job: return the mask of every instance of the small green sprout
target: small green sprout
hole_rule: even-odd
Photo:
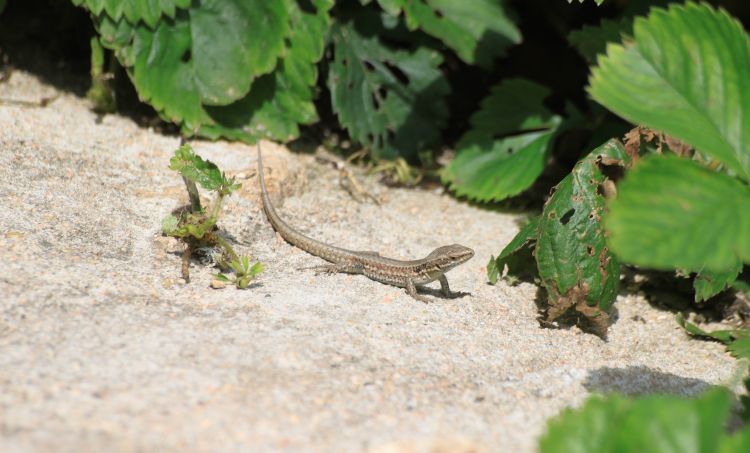
[[[420,183],[424,175],[423,171],[416,169],[408,164],[404,158],[400,157],[394,160],[385,160],[381,161],[370,170],[370,174],[381,173],[395,184],[410,186],[415,186]]]
[[[258,262],[251,265],[248,256],[239,257],[230,244],[220,233],[216,226],[223,199],[242,186],[232,178],[228,178],[213,162],[203,159],[195,153],[188,144],[182,144],[170,160],[169,168],[180,173],[186,186],[191,203],[190,209],[166,216],[162,222],[162,230],[165,235],[177,238],[185,242],[187,246],[182,256],[182,272],[184,280],[189,281],[189,261],[193,253],[201,249],[221,249],[221,255],[216,261],[219,266],[235,272],[233,279],[221,273],[215,276],[220,281],[233,283],[240,289],[248,288],[249,282],[264,270],[262,264]],[[204,189],[218,193],[212,205],[207,209],[202,208],[196,183],[201,185]]]
[[[250,266],[250,259],[246,256],[242,256],[238,259],[232,260],[228,263],[228,267],[235,273],[234,277],[232,278],[222,273],[213,275],[216,279],[226,283],[233,283],[240,289],[246,289],[251,281],[264,270],[261,262],[256,262]]]

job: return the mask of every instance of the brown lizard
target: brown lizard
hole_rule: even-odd
[[[266,187],[260,146],[258,146],[258,174],[264,211],[273,228],[289,243],[311,254],[330,262],[331,264],[311,267],[319,272],[362,274],[375,281],[404,288],[411,297],[423,302],[429,302],[428,298],[417,293],[417,286],[439,280],[442,293],[445,297],[455,297],[455,293],[451,293],[445,273],[473,257],[475,252],[470,248],[456,244],[439,247],[422,259],[405,261],[382,257],[377,252],[365,251],[354,251],[333,246],[308,237],[291,227],[278,216],[272,204]]]

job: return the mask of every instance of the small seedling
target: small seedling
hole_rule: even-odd
[[[221,273],[215,276],[221,281],[234,283],[240,289],[247,288],[251,280],[263,271],[263,265],[257,261],[251,267],[249,257],[237,255],[229,243],[220,233],[216,226],[223,199],[242,186],[232,178],[228,178],[215,164],[196,155],[187,143],[176,150],[174,155],[170,160],[169,168],[181,174],[190,198],[190,208],[175,215],[171,214],[165,217],[162,223],[162,230],[165,235],[177,238],[185,242],[186,248],[182,256],[182,277],[189,282],[189,262],[192,254],[200,249],[220,249],[221,252],[215,262],[224,271],[231,270],[235,274],[233,278]],[[217,194],[212,206],[207,210],[202,208],[196,182],[206,189]]]
[[[227,283],[232,283],[241,289],[245,289],[253,279],[263,271],[263,265],[259,262],[250,265],[250,261],[247,256],[242,256],[238,259],[232,260],[228,263],[228,267],[235,273],[234,277],[227,276],[226,274],[220,273],[215,275],[215,278],[220,281]]]
[[[394,160],[383,160],[369,170],[371,174],[381,173],[387,181],[394,185],[415,186],[420,183],[424,175],[424,171],[411,166],[408,163],[404,158],[399,157]]]

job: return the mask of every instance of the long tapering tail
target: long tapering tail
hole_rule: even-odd
[[[281,219],[277,213],[271,202],[265,182],[264,175],[264,170],[260,145],[258,143],[258,175],[261,191],[261,195],[263,206],[266,216],[274,229],[288,242],[297,247],[307,252],[332,262],[337,262],[343,254],[349,254],[352,252],[331,246],[308,237],[297,231]]]

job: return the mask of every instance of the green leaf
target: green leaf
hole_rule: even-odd
[[[100,42],[102,46],[113,51],[122,65],[126,68],[132,67],[135,63],[135,59],[132,46],[135,35],[135,27],[123,19],[115,21],[105,14],[94,18],[94,24],[100,36]]]
[[[381,7],[390,14],[396,14],[403,9],[408,27],[412,30],[418,28],[440,40],[455,51],[462,60],[468,63],[488,67],[492,64],[493,59],[504,54],[507,48],[522,41],[519,30],[511,19],[503,1],[493,0],[378,0]]]
[[[750,179],[750,89],[750,42],[741,24],[723,11],[718,11],[705,4],[688,3],[664,9],[653,9],[648,18],[637,18],[634,25],[635,41],[622,45],[609,45],[606,57],[600,58],[597,67],[592,70],[589,92],[595,100],[629,121],[655,129],[691,144],[699,151],[718,160],[745,179]]]
[[[330,67],[328,81],[334,111],[353,139],[371,148],[377,157],[392,158],[398,156],[415,157],[419,151],[434,145],[440,137],[440,130],[446,122],[447,110],[444,97],[450,89],[438,66],[443,61],[438,52],[422,48],[413,52],[392,50],[380,42],[377,37],[362,36],[353,23],[333,26],[332,35],[334,50],[334,59]]]
[[[202,239],[206,233],[212,230],[215,225],[215,220],[212,221],[211,219],[202,214],[188,214],[185,217],[177,228],[169,233],[169,236],[176,237],[193,237],[197,239]]]
[[[112,20],[117,21],[124,17],[129,23],[134,25],[141,21],[153,28],[163,15],[173,19],[179,7],[183,9],[190,7],[191,0],[72,0],[73,4],[77,6],[84,6],[95,15],[100,15],[104,11]]]
[[[529,275],[536,276],[536,268],[534,260],[531,254],[532,243],[538,239],[540,217],[536,216],[530,220],[501,252],[497,258],[491,257],[490,261],[487,266],[488,277],[491,284],[495,284],[498,277],[502,275],[505,266],[508,265],[508,275],[519,278]]]
[[[248,256],[241,256],[239,260],[240,261],[234,260],[230,263],[230,267],[234,270],[237,275],[236,281],[235,282],[238,288],[243,289],[247,288],[252,280],[263,271],[263,266],[259,261],[250,266]]]
[[[511,79],[495,86],[488,97],[484,99],[479,110],[471,118],[472,127],[461,139],[457,145],[457,156],[442,173],[442,179],[457,195],[480,201],[498,201],[521,192],[530,186],[540,175],[551,147],[551,141],[560,123],[560,118],[551,114],[543,105],[543,101],[549,94],[549,90],[538,84],[521,79]]]
[[[745,428],[736,433],[733,437],[724,438],[718,450],[718,453],[728,453],[745,452],[750,451],[750,428],[746,427]],[[747,398],[747,395],[742,395],[739,399]]]
[[[188,129],[195,130],[201,124],[210,122],[210,119],[202,108],[200,96],[195,81],[195,77],[190,60],[183,62],[183,56],[191,54],[192,46],[189,21],[183,19],[171,23],[163,22],[153,31],[145,27],[136,27],[133,40],[132,53],[134,60],[133,67],[128,70],[140,98],[149,103],[166,119],[178,124],[183,123]],[[125,65],[125,61],[119,60]]]
[[[243,276],[239,278],[236,280],[236,284],[237,288],[242,289],[246,289],[249,285],[249,284],[252,279],[252,277],[248,275],[243,275]]]
[[[216,124],[201,127],[199,134],[211,138],[223,137],[253,142],[262,137],[283,141],[288,141],[299,137],[299,124],[311,124],[319,119],[314,103],[317,74],[317,62],[322,58],[327,30],[330,24],[329,10],[333,4],[333,0],[315,0],[316,12],[310,13],[303,11],[295,1],[289,11],[292,31],[288,39],[288,47],[285,56],[272,74],[262,76],[254,82],[249,93],[242,99],[226,106],[205,108]]]
[[[750,285],[747,281],[741,280],[736,280],[731,283],[731,287],[735,290],[739,292],[744,293],[746,297],[750,298]]]
[[[258,275],[263,272],[264,268],[263,264],[259,262],[257,262],[253,264],[253,265],[250,269],[248,274],[252,277],[254,277]]]
[[[162,221],[162,231],[165,235],[170,236],[177,230],[179,221],[178,218],[170,214],[165,217]]]
[[[175,151],[175,155],[170,160],[170,169],[178,172],[186,178],[199,184],[207,190],[215,190],[221,192],[225,192],[234,190],[240,186],[225,177],[225,176],[213,162],[203,159],[195,153],[188,144],[184,144]]]
[[[750,189],[731,177],[707,169],[696,162],[670,155],[655,155],[644,158],[618,185],[618,197],[609,203],[605,224],[610,235],[609,242],[612,249],[623,261],[656,269],[669,269],[680,268],[693,271],[727,272],[735,268],[738,259],[750,263]]]
[[[258,76],[272,71],[276,66],[278,58],[284,50],[284,40],[289,33],[288,11],[291,3],[286,0],[269,1],[263,0],[201,0],[199,6],[190,8],[189,22],[191,37],[191,67],[196,87],[204,104],[215,105],[225,105],[242,97],[249,91],[252,80]]]
[[[489,283],[492,285],[496,284],[498,278],[502,273],[502,271],[497,264],[496,258],[492,254],[489,261],[486,266],[486,270],[488,278]]]
[[[750,359],[750,336],[745,338],[739,338],[727,346],[727,350],[736,358],[745,358]]]
[[[539,445],[541,453],[595,453],[613,451],[614,438],[613,431],[629,408],[633,405],[632,401],[618,395],[611,395],[606,398],[596,396],[589,398],[580,409],[566,409],[557,417],[548,423],[546,433],[541,437]]]
[[[540,232],[535,254],[541,280],[549,295],[550,309],[547,316],[552,321],[573,307],[590,320],[598,334],[605,334],[608,323],[607,315],[616,297],[619,284],[620,264],[608,249],[601,221],[605,202],[600,189],[606,178],[600,167],[600,160],[612,160],[627,163],[629,158],[622,144],[616,140],[610,140],[577,163],[572,172],[557,185],[554,193],[545,204],[539,226]]]
[[[229,267],[238,275],[244,274],[241,261],[236,259],[235,260],[231,260],[229,263]]]
[[[616,444],[624,451],[642,452],[649,451],[667,453],[680,453],[688,451],[707,452],[715,451],[725,435],[724,426],[728,418],[731,405],[731,394],[726,388],[720,388],[705,392],[700,398],[693,400],[676,397],[656,396],[643,398],[635,403],[616,429]]]
[[[596,453],[604,451],[678,453],[689,452],[711,452],[737,445],[745,445],[748,428],[732,437],[728,436],[724,430],[729,416],[732,402],[731,393],[725,388],[711,389],[695,399],[673,396],[650,396],[631,400],[618,395],[591,398],[579,409],[568,409],[548,424],[548,431],[540,440],[540,452],[545,453]]]
[[[681,313],[678,313],[676,317],[678,324],[686,330],[689,334],[700,337],[713,339],[729,345],[736,340],[741,339],[750,339],[750,330],[739,329],[723,330],[718,330],[710,332],[703,330],[694,324],[687,321]]]
[[[227,276],[221,273],[217,274],[214,274],[214,277],[218,280],[227,283],[231,282],[231,279]]]
[[[0,12],[1,14],[5,7],[6,6],[7,0],[0,0]]]
[[[630,35],[632,32],[633,23],[631,19],[623,19],[617,20],[603,19],[598,25],[594,26],[590,25],[586,25],[580,29],[572,31],[568,36],[568,40],[588,62],[594,62],[598,54],[604,53],[608,42],[619,43],[622,39],[622,35]]]
[[[705,270],[698,272],[694,280],[695,298],[695,302],[701,302],[707,300],[723,291],[733,283],[734,283],[739,274],[742,269],[742,264],[737,260],[735,267],[725,272],[714,272]]]

